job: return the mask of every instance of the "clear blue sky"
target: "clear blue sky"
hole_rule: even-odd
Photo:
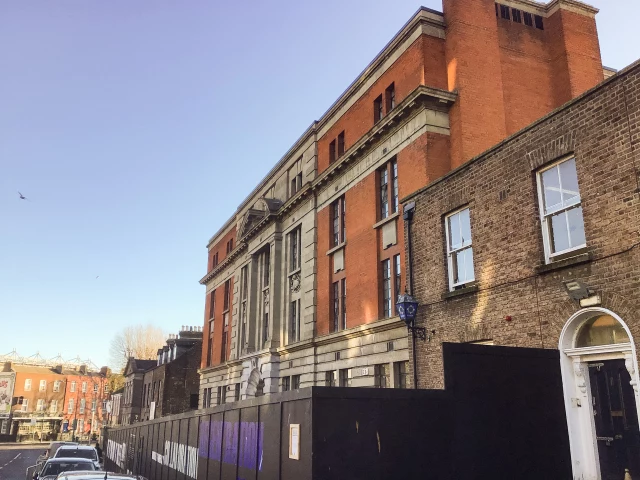
[[[314,119],[318,118],[421,5],[409,0],[341,0],[264,2],[132,0],[3,0],[0,4],[0,354],[16,348],[21,354],[91,358],[98,365],[107,363],[109,340],[123,325],[152,322],[173,333],[183,324],[202,325],[205,289],[197,283],[206,271],[206,242],[256,184]],[[635,23],[640,16],[640,2],[633,0],[593,0],[601,10],[598,21],[604,64],[619,69],[640,57],[640,36]],[[423,5],[440,10],[440,0],[427,0]],[[19,201],[18,189],[32,201]]]

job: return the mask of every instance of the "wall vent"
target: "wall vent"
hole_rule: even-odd
[[[393,351],[394,349],[394,343],[393,341],[389,341],[388,343],[387,341],[387,350],[389,351]]]

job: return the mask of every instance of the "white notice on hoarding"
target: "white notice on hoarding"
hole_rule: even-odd
[[[290,424],[289,447],[289,458],[299,460],[300,433],[300,424]]]

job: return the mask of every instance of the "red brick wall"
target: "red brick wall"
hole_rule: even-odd
[[[231,350],[231,329],[233,321],[233,299],[234,277],[230,277],[229,311],[228,312],[229,319],[227,328],[224,327],[224,295],[225,291],[224,284],[224,280],[215,290],[215,312],[213,344],[212,366],[219,365],[221,362],[222,332],[227,330],[227,350],[226,357],[228,360]],[[209,319],[207,318],[205,322],[202,357],[203,366],[206,366],[207,354],[206,349],[209,348]],[[207,295],[205,317],[208,317],[210,295]]]
[[[500,47],[500,57],[503,81],[503,90],[504,106],[506,114],[506,135],[511,135],[554,109],[557,104],[555,100],[555,77],[551,64],[547,37],[550,30],[542,30],[503,19],[498,19],[498,39]]]
[[[506,137],[505,115],[500,57],[498,42],[498,30],[495,15],[495,2],[491,0],[443,0],[443,11],[447,25],[446,55],[449,89],[459,91],[459,97],[450,112],[451,121],[452,166],[455,167]]]
[[[371,227],[377,222],[376,193],[376,174],[372,173],[366,177],[345,193],[347,213],[346,221],[347,243],[345,249],[345,262],[347,297],[347,324],[349,328],[357,325],[369,323],[379,318],[378,291],[379,287],[378,270],[379,263],[377,231]]]
[[[419,137],[397,154],[399,187],[399,197],[401,198],[412,193],[445,174],[450,170],[450,138],[446,135],[428,132]]]
[[[414,42],[374,84],[318,141],[318,174],[329,167],[329,143],[336,138],[341,131],[345,130],[345,152],[351,146],[374,126],[374,100],[380,95],[384,95],[385,89],[394,82],[395,90],[396,104],[400,103],[405,97],[421,84],[426,83],[430,85],[446,88],[443,56],[443,40],[423,35]]]
[[[547,19],[545,30],[549,37],[552,65],[554,72],[554,88],[556,92],[556,107],[577,96],[602,81],[604,77],[595,19],[564,10],[559,10]]]
[[[92,418],[98,423],[104,424],[107,421],[106,414],[102,409],[102,401],[107,399],[108,395],[104,393],[104,385],[107,384],[107,379],[97,374],[87,375],[67,375],[65,397],[62,407],[58,403],[58,412],[63,414],[63,419],[69,421],[69,429],[71,429],[73,420],[84,420],[83,432],[77,432],[78,434],[89,432],[91,428],[90,425]],[[71,398],[74,400],[74,408],[73,413],[68,414],[68,405]],[[83,398],[85,401],[85,406],[84,413],[80,414],[80,405]],[[94,416],[92,412],[92,401],[96,399],[96,411]],[[87,387],[86,392],[82,393],[82,383],[87,382]],[[72,381],[76,381],[75,392],[71,392]],[[94,383],[98,384],[98,391],[94,393]]]
[[[496,17],[494,0],[443,0],[443,8],[447,25],[446,55],[449,89],[459,91],[459,97],[450,112],[452,164],[454,168],[480,153],[603,80],[602,66],[595,22],[594,18],[560,9],[550,17],[544,19],[544,31]]]
[[[231,239],[233,239],[233,248],[237,247],[236,246],[236,227],[234,226],[227,234],[222,237],[213,245],[209,248],[208,255],[208,272],[213,268],[213,256],[218,252],[218,263],[220,263],[227,257],[226,248],[227,242]]]
[[[28,412],[32,413],[37,410],[37,399],[45,399],[48,411],[51,400],[58,400],[58,413],[60,413],[65,397],[65,376],[54,373],[55,372],[47,373],[34,371],[32,372],[18,372],[16,373],[13,397],[22,397],[28,400]],[[39,388],[40,380],[46,380],[46,392],[40,392]],[[61,381],[60,392],[53,392],[54,384],[55,380]],[[31,387],[30,391],[24,391],[25,379],[31,379]],[[12,411],[20,411],[23,405],[12,405]],[[34,367],[34,370],[47,370],[43,367]]]

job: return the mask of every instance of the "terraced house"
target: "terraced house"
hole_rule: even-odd
[[[405,227],[398,201],[602,81],[606,72],[602,67],[595,20],[597,9],[572,0],[555,0],[547,4],[523,0],[505,0],[499,4],[489,0],[443,0],[443,13],[421,7],[319,120],[312,124],[209,241],[207,273],[201,280],[206,290],[200,405],[204,407],[268,393],[314,385],[401,387],[410,387],[407,329],[395,314],[395,299],[405,288]]]

